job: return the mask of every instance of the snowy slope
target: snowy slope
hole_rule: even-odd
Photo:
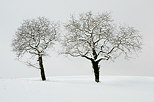
[[[68,76],[69,77],[64,76],[66,77],[52,77],[48,78],[48,80],[44,82],[39,79],[35,78],[28,79],[0,79],[0,102],[154,102],[154,77],[145,77],[125,76],[105,76],[101,77],[101,82],[99,83],[95,83],[93,79],[93,76],[76,76],[72,77]]]

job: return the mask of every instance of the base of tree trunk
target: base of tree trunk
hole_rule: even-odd
[[[45,81],[46,80],[45,73],[44,69],[43,64],[42,56],[39,56],[39,60],[38,58],[40,68],[42,81]]]
[[[97,75],[95,72],[95,82],[98,82],[96,83],[100,82],[99,79],[99,71],[97,71]]]
[[[44,71],[44,69],[41,69],[41,75],[42,81],[45,81],[46,79]]]
[[[92,59],[93,70],[94,68],[95,81],[96,82],[98,83],[99,81],[99,67],[98,62],[97,62],[93,60]]]
[[[100,82],[99,79],[95,79],[95,80],[97,83]]]
[[[45,81],[46,79],[44,69],[41,69],[41,75],[42,81]]]

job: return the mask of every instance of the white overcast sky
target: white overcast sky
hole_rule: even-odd
[[[101,75],[139,75],[154,76],[154,0],[0,0],[0,78],[5,78],[28,77],[39,77],[39,70],[28,67],[23,63],[19,62],[14,58],[16,58],[15,53],[12,52],[11,42],[16,30],[20,25],[24,19],[35,18],[39,16],[43,16],[48,18],[52,21],[53,20],[64,22],[69,19],[70,14],[76,14],[84,12],[91,11],[95,13],[107,12],[111,12],[112,18],[120,24],[124,24],[129,25],[134,27],[140,31],[141,35],[143,35],[143,42],[144,44],[142,52],[138,54],[135,59],[130,59],[129,61],[122,59],[117,60],[114,62],[101,62]],[[68,75],[92,75],[93,73],[92,69],[91,64],[88,60],[81,58],[63,57],[65,56],[55,54],[53,51],[50,51],[50,57],[45,58],[45,63],[44,61],[46,74],[47,76]]]

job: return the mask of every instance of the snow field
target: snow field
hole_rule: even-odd
[[[94,82],[94,80],[93,76],[59,76],[55,77],[51,77],[47,78],[47,81],[42,81],[38,78],[34,78],[12,79],[0,79],[0,102],[154,102],[154,77],[132,76],[103,76],[100,78],[102,82],[98,83]]]

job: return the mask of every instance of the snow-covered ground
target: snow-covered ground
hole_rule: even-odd
[[[44,82],[39,79],[35,78],[15,79],[0,79],[0,102],[154,102],[154,77],[124,76],[105,76],[101,77],[101,82],[99,83],[95,83],[93,79],[93,76],[64,76],[58,77],[49,77],[46,82],[45,80]]]

